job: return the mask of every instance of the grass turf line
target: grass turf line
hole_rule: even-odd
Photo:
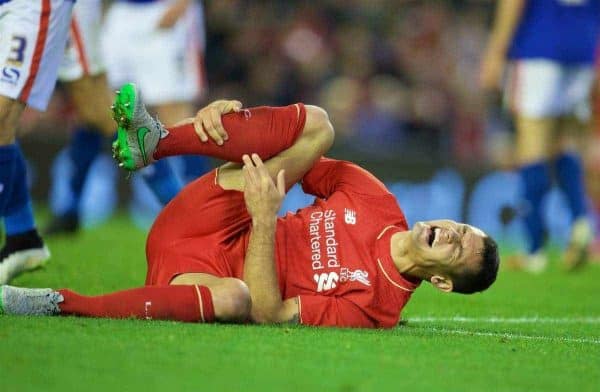
[[[406,324],[390,331],[323,329],[284,326],[274,327],[184,324],[169,322],[67,318],[0,317],[0,389],[4,391],[113,390],[141,391],[188,390],[311,390],[324,389],[339,391],[401,390],[541,390],[548,391],[572,389],[594,391],[600,383],[600,347],[600,326],[591,320],[600,318],[599,289],[600,267],[593,264],[577,274],[566,275],[555,266],[540,276],[502,271],[496,285],[488,292],[471,296],[439,294],[426,285],[418,290],[404,312]],[[85,232],[74,238],[59,238],[48,241],[54,256],[46,268],[20,277],[13,284],[31,287],[69,287],[87,294],[96,294],[143,284],[145,271],[144,248],[145,233],[134,228],[126,218],[119,217],[100,227]],[[539,320],[570,320],[562,322],[547,322]]]

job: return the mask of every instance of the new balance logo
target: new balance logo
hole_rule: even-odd
[[[356,212],[353,210],[345,208],[344,211],[345,211],[344,218],[345,223],[348,224],[355,225],[356,223],[357,218],[356,216]]]
[[[314,274],[314,279],[317,284],[317,292],[320,292],[330,290],[336,288],[339,278],[338,274],[334,272],[328,273]]]

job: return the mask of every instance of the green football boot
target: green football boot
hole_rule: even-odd
[[[146,166],[154,161],[152,156],[160,139],[166,136],[168,132],[160,122],[148,113],[142,101],[140,93],[135,84],[127,83],[118,90],[112,107],[113,117],[117,124],[117,139],[113,144],[113,157],[119,162],[119,166],[129,171],[134,171]]]

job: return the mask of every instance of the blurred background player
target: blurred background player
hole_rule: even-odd
[[[181,119],[192,116],[198,100],[206,95],[206,81],[204,69],[205,30],[204,21],[204,11],[201,2],[192,0],[120,0],[114,2],[107,12],[102,35],[102,49],[107,68],[109,82],[114,88],[133,80],[144,92],[144,99],[163,124],[173,124]],[[185,165],[184,179],[193,179],[210,169],[207,158],[198,156],[184,158]],[[145,179],[157,177],[161,179],[171,178],[165,172],[169,161],[165,161],[141,171]]]
[[[80,226],[80,206],[84,185],[92,164],[101,152],[104,144],[109,145],[107,140],[114,138],[115,129],[109,110],[103,110],[110,106],[110,94],[101,53],[101,43],[102,2],[98,0],[78,1],[74,7],[70,28],[70,34],[64,58],[59,71],[59,77],[77,114],[80,125],[76,127],[66,152],[70,163],[60,174],[69,177],[70,196],[67,203],[61,203],[61,208],[53,212],[55,216],[46,230],[47,234],[68,233],[77,231]],[[161,204],[165,204],[176,195],[183,185],[180,177],[175,175],[172,167],[167,161],[157,163],[145,172],[144,179]],[[133,49],[128,40],[116,40],[124,43],[128,51]],[[143,43],[136,43],[142,48]],[[56,180],[53,186],[58,186]]]
[[[71,197],[64,210],[52,211],[54,216],[46,229],[46,234],[76,231],[79,227],[79,202],[85,180],[91,164],[100,152],[104,138],[113,138],[115,130],[109,111],[99,109],[110,106],[110,93],[106,79],[100,51],[100,32],[102,13],[102,5],[100,0],[84,0],[76,3],[73,9],[66,49],[59,70],[59,78],[72,106],[77,114],[78,125],[75,129],[67,149],[71,172],[60,174],[69,178],[69,185]]]
[[[122,85],[118,81],[134,78],[138,83],[151,87],[144,90],[145,101],[151,102],[162,122],[172,124],[194,112],[192,101],[205,94],[205,84],[203,66],[204,29],[202,3],[192,0],[120,0],[113,3],[107,12],[104,26],[102,44],[110,85],[116,87]]]
[[[577,147],[584,139],[585,130],[589,125],[588,101],[594,77],[593,66],[600,28],[600,0],[499,0],[493,28],[481,67],[480,82],[483,88],[490,89],[499,86],[506,67],[505,101],[514,118],[516,129],[516,160],[523,185],[523,196],[527,203],[524,214],[525,225],[529,236],[529,255],[518,264],[532,271],[542,271],[546,265],[546,257],[542,249],[545,235],[542,214],[542,199],[550,188],[553,176],[566,195],[573,219],[570,238],[564,258],[567,267],[574,268],[586,260],[588,247],[593,235],[590,221],[587,216],[583,169]]]
[[[592,204],[595,210],[596,216],[596,235],[591,248],[592,257],[595,259],[600,256],[600,222],[597,217],[600,212],[600,55],[597,55],[596,62],[596,80],[594,85],[593,100],[593,134],[586,153],[586,166],[587,188],[592,200]],[[597,53],[600,54],[600,41],[598,44]]]
[[[55,85],[58,68],[66,43],[73,2],[64,0],[13,0],[0,2],[0,64],[2,68],[0,78],[0,215],[4,220],[6,238],[3,247],[0,251],[0,283],[8,282],[12,277],[23,271],[35,268],[42,264],[51,256],[36,229],[29,194],[26,183],[26,167],[24,158],[16,140],[17,124],[26,105],[41,111],[45,110]]]

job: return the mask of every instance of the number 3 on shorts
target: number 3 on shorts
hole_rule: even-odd
[[[26,48],[27,42],[26,38],[22,36],[13,36],[11,41],[12,43],[10,53],[7,61],[10,65],[19,66],[23,63],[24,57],[24,52]]]

